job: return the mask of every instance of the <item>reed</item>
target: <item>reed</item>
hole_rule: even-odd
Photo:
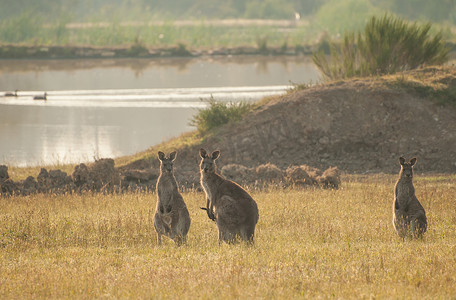
[[[166,21],[162,24],[126,24],[115,20],[111,21],[104,26],[97,26],[97,22],[90,26],[67,26],[68,20],[63,18],[54,23],[47,23],[50,21],[30,15],[23,15],[0,22],[0,44],[6,44],[35,45],[40,47],[45,46],[102,46],[106,47],[133,46],[139,39],[144,46],[150,48],[161,48],[174,47],[180,44],[185,44],[191,49],[204,49],[244,47],[257,48],[259,39],[269,47],[280,48],[285,42],[291,48],[316,38],[318,32],[310,28],[307,23],[293,28],[284,28],[278,25],[245,25],[215,26],[202,20],[196,20],[191,24],[184,26],[175,25],[173,21]]]

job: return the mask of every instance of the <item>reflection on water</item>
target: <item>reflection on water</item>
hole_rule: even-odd
[[[298,83],[318,80],[318,73],[310,59],[306,57],[287,57],[241,56],[243,57],[194,59],[185,58],[149,59],[121,59],[60,60],[0,60],[0,91],[5,91],[17,89],[21,91],[40,90],[77,90],[128,89],[175,88],[247,86],[287,85],[291,82]]]
[[[298,83],[318,80],[318,74],[312,63],[306,58],[288,57],[255,57],[191,59],[138,59],[92,60],[0,60],[0,95],[5,91],[19,90],[19,97],[0,97],[0,164],[21,165],[53,164],[57,163],[91,161],[95,158],[120,156],[134,153],[190,130],[189,121],[198,108],[206,104],[200,100],[213,96],[216,100],[233,101],[247,100],[252,101],[271,94],[283,93],[290,82]],[[48,92],[48,101],[35,101],[32,96]]]
[[[169,108],[173,107],[188,108],[203,108],[207,106],[207,101],[201,101],[213,98],[218,101],[233,102],[243,101],[248,102],[255,101],[268,96],[280,94],[290,89],[292,86],[260,86],[256,87],[238,87],[204,88],[144,89],[101,90],[84,90],[46,91],[46,101],[36,101],[35,96],[44,94],[42,91],[25,91],[15,92],[15,97],[0,97],[0,104],[6,105],[27,106],[38,106],[81,107],[101,107],[154,108]]]
[[[193,129],[187,124],[195,110],[184,108],[166,108],[152,109],[96,107],[92,108],[74,107],[70,109],[66,107],[38,106],[1,106],[0,144],[1,162],[13,165],[53,164],[60,162],[76,162],[91,161],[95,158],[108,157],[114,157],[138,152],[178,134],[180,130],[187,131]]]

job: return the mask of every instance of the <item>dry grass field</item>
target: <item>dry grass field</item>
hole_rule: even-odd
[[[153,223],[153,216],[156,194],[92,195],[39,195],[0,199],[0,299],[55,298],[109,298],[230,299],[266,298],[270,299],[323,298],[455,299],[456,292],[456,176],[415,176],[416,195],[427,211],[429,228],[423,240],[401,241],[392,228],[392,199],[395,176],[381,175],[363,176],[345,176],[339,190],[302,189],[251,191],[259,206],[260,218],[257,228],[255,245],[218,245],[216,227],[199,208],[205,204],[204,193],[191,192],[183,194],[189,209],[192,220],[187,245],[177,248],[168,238],[161,247],[157,247]]]

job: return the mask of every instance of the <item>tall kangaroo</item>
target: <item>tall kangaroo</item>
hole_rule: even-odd
[[[393,225],[398,234],[402,239],[415,237],[422,237],[427,228],[427,220],[424,208],[418,200],[415,194],[415,190],[413,184],[413,167],[418,159],[413,158],[407,163],[404,158],[400,156],[399,160],[401,167],[398,179],[395,186],[395,197],[393,205]]]
[[[240,186],[234,182],[226,179],[216,173],[216,167],[215,160],[220,156],[220,151],[214,151],[209,157],[204,149],[200,149],[201,162],[200,164],[201,184],[206,194],[207,200],[206,208],[208,217],[216,222],[219,234],[219,243],[224,242],[231,243],[235,242],[237,237],[249,243],[253,243],[255,227],[259,218],[259,214],[257,204],[249,194]]]
[[[161,235],[167,236],[175,242],[178,246],[186,242],[187,236],[191,223],[189,213],[183,198],[179,192],[177,183],[173,171],[173,162],[175,159],[177,154],[175,151],[169,154],[169,158],[166,158],[164,153],[160,151],[158,153],[158,157],[160,161],[160,175],[159,175],[156,187],[158,201],[156,207],[154,219],[154,226],[157,233],[157,241],[160,246],[161,242]]]

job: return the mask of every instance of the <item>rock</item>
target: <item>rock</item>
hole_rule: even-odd
[[[5,165],[0,165],[0,181],[8,179],[9,177],[8,171],[8,167]]]
[[[331,167],[324,171],[322,175],[317,177],[317,182],[322,186],[326,188],[338,188],[341,182],[340,177],[340,170],[336,167]]]
[[[257,185],[261,185],[267,183],[275,183],[275,184],[283,182],[284,176],[284,172],[279,168],[276,165],[269,163],[265,164],[263,164],[258,166],[255,171],[257,176],[256,183]]]
[[[12,180],[8,178],[8,179],[0,181],[0,194],[9,196],[14,194],[18,194],[19,190],[16,184]]]
[[[120,182],[120,176],[119,171],[115,169],[114,164],[114,160],[109,158],[105,158],[96,161],[88,167],[90,175],[89,189],[95,191],[104,191],[111,192],[115,190],[115,186],[119,186]]]
[[[37,188],[38,184],[34,177],[33,176],[29,176],[23,181],[22,185],[21,194],[26,195],[32,194],[37,192]]]
[[[221,175],[225,177],[225,178],[236,182],[240,184],[251,184],[255,182],[256,178],[256,173],[255,169],[251,168],[238,164],[230,164],[223,166],[221,169]]]
[[[37,190],[40,192],[46,192],[59,193],[70,192],[72,189],[72,184],[73,182],[71,177],[67,175],[67,173],[58,169],[54,170],[50,170],[49,172],[43,167],[37,177]]]
[[[312,185],[316,184],[317,182],[316,178],[314,176],[315,172],[310,172],[310,175],[307,171],[311,168],[305,165],[300,165],[302,166],[293,166],[286,169],[286,180],[288,184],[295,185],[299,186]]]
[[[37,188],[39,192],[47,192],[49,191],[48,184],[49,173],[48,172],[45,168],[41,168],[39,175],[37,177]]]
[[[90,173],[88,168],[85,164],[81,163],[82,164],[76,165],[74,170],[72,174],[72,178],[76,188],[78,191],[87,190],[89,189],[90,181]]]

